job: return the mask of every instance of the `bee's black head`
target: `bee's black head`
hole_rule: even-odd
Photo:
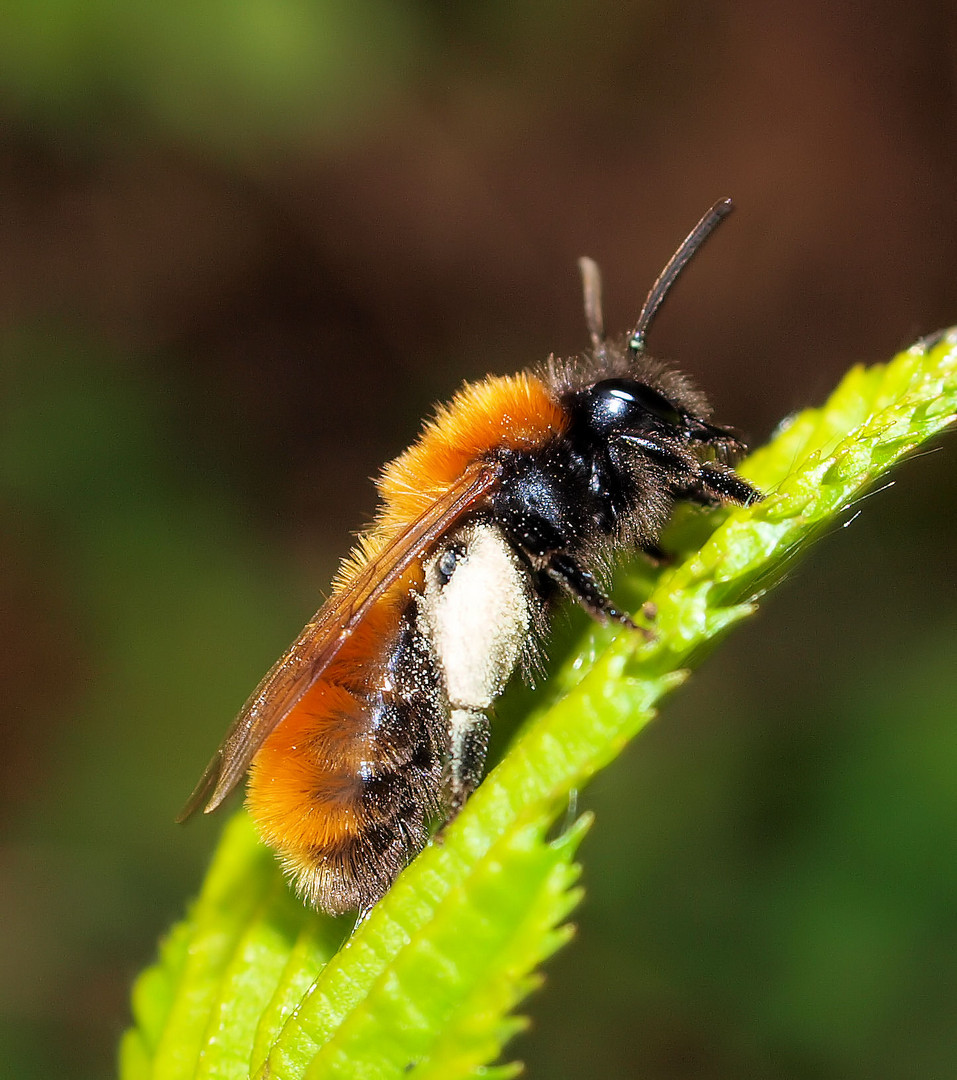
[[[565,398],[573,421],[571,435],[585,457],[619,474],[620,481],[628,474],[636,477],[650,469],[663,485],[675,493],[703,502],[726,501],[748,504],[761,498],[758,492],[734,474],[730,466],[742,455],[745,446],[731,433],[691,411],[687,404],[638,379],[617,377],[600,380]],[[694,394],[694,405],[701,399]]]
[[[731,210],[731,201],[723,198],[708,211],[676,251],[652,287],[633,330],[622,339],[605,339],[599,268],[591,259],[580,260],[584,288],[586,320],[593,347],[583,361],[563,364],[552,361],[547,376],[572,419],[571,436],[597,476],[601,472],[609,482],[615,472],[624,487],[633,486],[639,495],[647,495],[653,482],[670,496],[704,502],[729,501],[748,504],[760,499],[760,494],[730,469],[746,449],[733,432],[710,423],[711,410],[705,398],[685,376],[647,356],[645,346],[646,334],[665,296],[692,256]]]
[[[596,439],[635,436],[684,443],[696,449],[700,458],[717,457],[722,460],[730,460],[743,452],[743,446],[730,431],[713,425],[691,410],[702,401],[695,393],[692,402],[686,403],[664,393],[652,385],[630,378],[611,378],[601,380],[577,393],[573,409],[580,426]]]

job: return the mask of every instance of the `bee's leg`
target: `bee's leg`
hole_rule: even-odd
[[[713,506],[728,502],[743,506],[750,506],[762,500],[763,494],[736,474],[729,466],[714,462],[702,464],[697,482],[686,491],[681,493],[681,497],[687,498],[703,506]]]
[[[369,916],[377,901],[372,901],[358,909],[352,929],[351,933],[354,933],[366,920]]]
[[[483,774],[488,747],[490,730],[490,721],[483,710],[452,707],[450,725],[451,743],[448,821],[452,820],[459,812],[480,781]]]
[[[549,559],[545,567],[545,572],[575,598],[579,603],[593,618],[602,623],[615,621],[632,629],[639,629],[627,614],[616,608],[611,600],[603,594],[593,575],[579,565],[567,554],[554,554]]]
[[[661,566],[671,561],[671,555],[657,544],[649,543],[641,545],[641,550],[646,557],[656,566]]]

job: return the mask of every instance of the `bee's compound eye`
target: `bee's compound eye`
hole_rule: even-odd
[[[670,401],[657,391],[646,385],[632,380],[615,379],[601,381],[591,388],[589,406],[591,423],[599,431],[623,430],[640,426],[650,416],[670,426],[682,427],[684,422],[682,415]]]

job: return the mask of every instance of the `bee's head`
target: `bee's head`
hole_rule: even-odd
[[[605,341],[598,266],[590,259],[580,260],[584,288],[586,320],[593,347],[584,365],[553,368],[553,380],[572,416],[575,435],[582,447],[624,473],[640,473],[648,466],[671,491],[702,501],[729,501],[748,504],[758,500],[761,494],[734,474],[730,466],[742,455],[745,446],[732,432],[709,423],[710,407],[702,394],[683,375],[649,358],[645,353],[646,334],[666,294],[696,251],[732,209],[731,199],[723,199],[708,211],[680,246],[657,279],[643,305],[635,326],[622,340]]]
[[[702,401],[699,394],[691,394],[692,401],[681,400],[685,395],[667,395],[653,386],[631,378],[610,378],[601,380],[579,392],[575,406],[578,422],[593,439],[633,441],[652,449],[654,444],[666,444],[671,447],[684,446],[700,460],[716,459],[729,462],[736,459],[744,449],[743,444],[730,431],[713,425],[700,415]]]

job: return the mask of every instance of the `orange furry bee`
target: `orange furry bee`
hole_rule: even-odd
[[[216,809],[250,770],[247,805],[262,834],[307,902],[332,914],[371,908],[426,842],[430,823],[450,819],[482,778],[488,738],[488,712],[516,666],[532,656],[534,639],[558,597],[573,596],[594,618],[634,625],[606,596],[598,578],[615,552],[629,547],[657,553],[657,538],[675,502],[750,504],[762,496],[731,468],[744,448],[730,431],[710,424],[707,400],[684,376],[645,356],[645,336],[665,294],[692,255],[732,207],[724,199],[706,214],[676,252],[652,288],[633,330],[614,342],[604,339],[598,267],[581,259],[591,350],[577,362],[550,361],[542,370],[467,384],[427,425],[409,450],[384,467],[378,483],[381,505],[373,524],[338,571],[332,595],[254,691],[204,773],[181,817]]]

